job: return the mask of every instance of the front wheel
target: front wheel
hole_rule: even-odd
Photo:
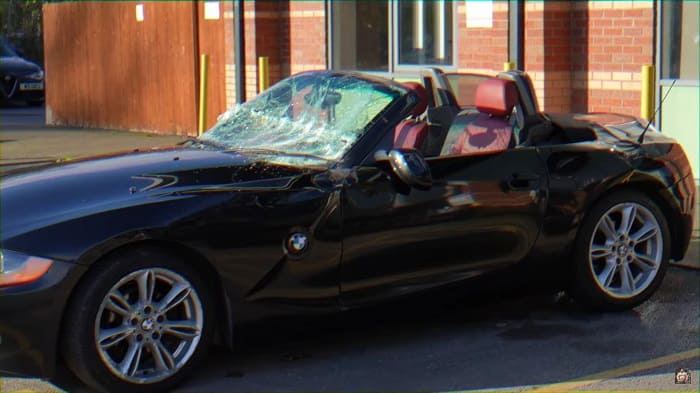
[[[73,297],[64,321],[64,349],[68,365],[84,382],[100,390],[126,392],[131,391],[148,392],[169,390],[177,384],[203,356],[212,334],[211,296],[201,277],[185,262],[167,253],[155,250],[141,249],[119,255],[94,267]]]
[[[668,265],[670,236],[667,222],[661,210],[651,199],[642,194],[627,191],[613,194],[604,198],[593,207],[585,218],[576,241],[576,254],[574,258],[574,279],[571,292],[575,299],[594,308],[609,310],[623,310],[637,306],[650,297],[660,284]]]

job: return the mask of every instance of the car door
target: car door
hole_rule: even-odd
[[[546,177],[545,167],[534,148],[520,148],[492,154],[435,157],[426,160],[431,169],[433,180],[430,189],[402,189],[382,164],[370,164],[358,168],[356,181],[345,186],[341,202],[343,214],[343,247],[341,267],[341,302],[347,307],[394,295],[398,295],[462,280],[518,261],[526,256],[538,235],[545,201]]]

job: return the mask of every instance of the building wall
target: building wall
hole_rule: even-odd
[[[226,108],[230,108],[236,104],[236,78],[235,55],[235,50],[229,50],[226,48],[234,48],[235,42],[234,19],[234,6],[232,1],[227,1],[222,3],[222,10],[224,25],[224,43],[225,51],[224,55],[225,63],[224,67],[225,71],[225,104]]]
[[[245,79],[246,99],[251,99],[259,93],[258,84],[259,71],[258,66],[258,59],[263,56],[268,58],[270,85],[290,75],[307,70],[327,69],[326,32],[326,10],[324,1],[245,1],[244,12],[244,29],[246,74]],[[226,24],[226,76],[226,102],[228,107],[235,105],[235,66],[234,49],[236,42],[233,26],[233,2],[225,2],[226,16],[228,20]]]
[[[484,71],[501,70],[504,63],[508,61],[508,1],[494,1],[493,6],[492,27],[467,27],[467,5],[462,1],[457,4],[457,25],[458,37],[457,41],[458,49],[458,61],[457,66],[460,71]]]
[[[326,25],[326,11],[325,4],[321,1],[289,1],[289,8],[289,61],[291,74],[309,70],[327,69],[327,59],[326,42],[327,38]]]
[[[527,2],[525,8],[525,43],[524,54],[525,70],[531,75],[541,109],[550,112],[568,112],[571,108],[571,64],[570,51],[571,43],[570,24],[571,2]]]
[[[534,79],[541,107],[548,112],[592,112],[607,111],[640,115],[641,79],[642,65],[653,64],[654,32],[653,2],[647,1],[589,1],[585,2],[530,2],[526,3],[525,52],[525,68]]]
[[[640,115],[641,82],[641,66],[654,64],[654,3],[650,1],[590,1],[588,2],[574,2],[572,9],[572,109],[579,111],[608,111]]]
[[[47,52],[47,99],[51,121],[56,124],[84,125],[192,134],[196,128],[199,53],[211,55],[211,72],[208,125],[212,125],[217,114],[234,104],[236,75],[234,49],[237,41],[233,29],[233,1],[220,2],[222,19],[215,21],[202,20],[202,4],[196,9],[200,17],[193,23],[194,2],[145,2],[146,21],[138,23],[134,20],[134,2],[72,2],[50,3],[45,6],[45,36]],[[638,115],[640,110],[641,67],[654,61],[654,1],[527,1],[525,9],[525,69],[533,78],[542,110],[551,112],[586,111],[610,111]],[[269,57],[270,84],[300,71],[327,68],[330,49],[327,34],[327,3],[323,1],[257,1],[244,1],[245,57],[245,87],[247,100],[258,94],[258,57]],[[508,1],[500,0],[492,2],[492,24],[488,27],[467,27],[469,7],[463,0],[456,4],[454,28],[457,32],[456,68],[460,71],[499,72],[508,59]],[[123,92],[115,97],[114,90]]]

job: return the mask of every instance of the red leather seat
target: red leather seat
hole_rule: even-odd
[[[413,110],[410,118],[399,123],[395,129],[394,136],[394,148],[410,148],[421,149],[426,139],[428,132],[428,127],[427,122],[418,120],[417,117],[421,115],[426,110],[428,101],[427,93],[421,84],[414,82],[407,82],[403,85],[418,96],[420,100]]]
[[[476,93],[475,104],[479,113],[471,116],[464,130],[451,150],[451,154],[468,154],[494,152],[507,150],[513,137],[513,128],[508,119],[519,100],[516,88],[513,82],[499,79],[489,79],[479,84]]]

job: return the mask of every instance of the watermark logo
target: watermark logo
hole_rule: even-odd
[[[684,368],[680,368],[676,370],[675,375],[675,384],[691,384],[692,380],[692,378],[691,374],[689,370]]]

